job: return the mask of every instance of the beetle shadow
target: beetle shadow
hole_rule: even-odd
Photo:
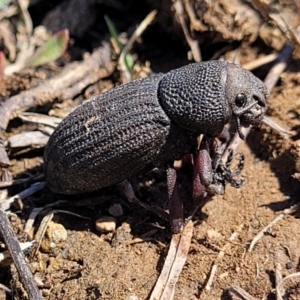
[[[294,160],[292,155],[290,149],[286,149],[278,154],[277,155],[278,150],[282,147],[278,147],[278,143],[282,143],[284,142],[283,138],[279,135],[274,139],[275,133],[270,135],[271,139],[266,141],[264,140],[264,136],[266,132],[266,129],[257,130],[253,129],[250,133],[246,141],[251,150],[254,154],[256,158],[253,162],[255,164],[256,159],[259,160],[264,161],[269,163],[271,171],[273,172],[278,180],[279,184],[279,188],[281,192],[285,195],[285,199],[281,201],[276,201],[264,206],[268,207],[275,212],[288,208],[295,204],[299,203],[300,182],[292,177],[295,172],[294,167]],[[276,153],[276,154],[272,156],[273,153]]]

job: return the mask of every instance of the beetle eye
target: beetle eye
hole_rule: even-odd
[[[237,107],[241,107],[245,104],[246,100],[246,95],[242,93],[240,93],[236,96],[235,101],[235,103]]]

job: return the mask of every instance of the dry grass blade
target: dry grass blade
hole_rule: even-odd
[[[32,185],[27,189],[14,196],[13,196],[6,200],[2,201],[0,201],[0,206],[4,211],[9,209],[12,203],[17,200],[22,200],[36,192],[42,189],[46,186],[46,183],[44,182],[37,182]]]
[[[193,39],[190,34],[187,26],[185,21],[184,12],[184,8],[181,0],[173,0],[174,10],[175,8],[176,15],[180,23],[187,42],[189,45],[190,46],[193,58],[196,62],[200,62],[202,59],[198,41]]]
[[[100,79],[109,75],[113,70],[113,65],[111,62],[111,50],[109,44],[103,44],[103,46],[95,50],[90,56],[86,57],[84,61],[79,63],[75,62],[70,64],[56,77],[45,81],[40,85],[34,88],[22,92],[7,99],[2,103],[0,113],[0,166],[7,167],[10,163],[5,147],[1,131],[5,131],[9,121],[28,109],[39,105],[43,105],[56,99],[69,99],[80,93],[85,88],[89,85],[96,82]]]
[[[0,205],[3,210],[8,210],[13,202],[17,200],[22,200],[30,196],[36,192],[43,189],[46,185],[46,182],[36,182],[27,189],[14,196],[13,196],[6,200],[2,201],[0,201]]]
[[[9,137],[8,140],[11,149],[16,148],[23,148],[27,147],[34,148],[39,148],[43,147],[47,144],[49,137],[49,135],[45,134],[40,131],[24,131],[20,133]]]
[[[55,117],[37,113],[29,112],[23,112],[22,114],[18,116],[21,120],[26,122],[38,124],[41,124],[53,127],[54,128],[56,128],[58,124],[62,121],[62,118]]]
[[[50,222],[53,218],[54,214],[55,213],[51,212],[47,214],[43,219],[35,236],[35,239],[37,243],[36,245],[37,245],[32,255],[34,257],[39,249],[48,226]]]
[[[266,85],[269,92],[269,93],[272,91],[276,84],[281,74],[283,73],[287,66],[287,63],[292,54],[293,50],[293,48],[289,43],[284,46],[279,55],[277,59],[276,63],[270,70],[264,81],[265,85]]]
[[[232,285],[231,289],[229,291],[233,294],[234,294],[240,298],[240,299],[247,300],[257,300],[259,299],[255,298],[252,296],[239,286],[235,285]]]
[[[24,231],[26,233],[28,233],[31,229],[34,223],[36,216],[42,211],[48,208],[62,204],[64,204],[68,202],[64,200],[60,200],[53,203],[51,203],[42,207],[37,207],[33,208],[33,209],[30,214],[25,226]]]
[[[298,39],[297,34],[289,25],[289,24],[285,19],[281,13],[281,12],[274,9],[268,4],[261,0],[253,0],[252,3],[253,5],[257,10],[266,20],[275,22],[278,28],[279,28],[292,44],[294,48],[299,55],[300,52],[300,44]]]
[[[30,176],[26,178],[17,179],[13,180],[0,182],[0,188],[4,188],[9,187],[14,185],[23,184],[29,181],[38,181],[43,179],[44,177],[44,175],[42,174],[38,174],[36,175]],[[1,200],[0,202],[1,204]]]
[[[290,138],[290,137],[295,134],[293,132],[286,129],[276,122],[270,118],[266,116],[265,116],[262,121],[262,123],[266,124],[278,133],[285,138]]]
[[[298,273],[295,273],[288,275],[280,281],[278,285],[276,287],[277,294],[278,300],[283,300],[283,299],[280,293],[281,287],[286,280],[291,279],[296,277],[300,277],[300,272],[296,272]]]
[[[251,61],[247,63],[242,65],[243,68],[250,71],[262,66],[266,64],[270,63],[274,61],[279,57],[279,53],[274,53],[267,55],[263,57],[257,59],[253,61]]]
[[[123,76],[123,83],[127,83],[131,81],[131,75],[125,64],[125,58],[129,50],[133,45],[135,41],[139,38],[144,31],[154,19],[157,13],[158,12],[154,10],[149,13],[146,17],[139,25],[134,32],[127,43],[124,47],[121,53],[118,62]]]
[[[18,51],[16,59],[13,63],[7,66],[4,70],[5,75],[10,75],[21,70],[24,66],[27,60],[34,52],[35,46],[33,42],[33,26],[31,18],[28,10],[29,0],[18,0],[18,12],[21,17],[23,21],[25,26],[25,31],[23,28],[23,33],[19,32],[19,37],[17,40],[18,47]]]
[[[16,39],[13,33],[10,29],[10,24],[8,20],[2,20],[0,23],[0,35],[3,40],[3,45],[8,49],[9,55],[9,59],[10,61],[14,61],[16,57],[17,48],[17,44]],[[1,70],[3,74],[3,72],[5,70]]]
[[[163,268],[152,293],[149,300],[172,300],[174,296],[175,291],[175,287],[180,274],[186,261],[193,233],[193,224],[191,220],[185,227],[181,233],[177,234],[173,234],[169,250]]]
[[[193,4],[189,1],[191,0],[183,0],[186,12],[188,14],[190,21],[191,22],[190,27],[195,30],[203,31],[207,30],[207,26],[204,25],[201,20],[197,19],[195,12],[193,8]]]
[[[7,293],[12,294],[12,291],[4,285],[2,284],[0,284],[0,289],[1,289]]]
[[[32,247],[35,242],[36,241],[29,241],[31,242],[20,243],[20,247],[22,251],[25,251]],[[0,262],[1,262],[6,259],[11,257],[10,253],[9,251],[5,251],[0,253]]]
[[[33,254],[33,256],[36,254],[39,249],[48,226],[50,222],[53,218],[55,213],[64,213],[78,217],[83,219],[87,219],[89,220],[90,218],[85,217],[72,212],[67,211],[63,210],[51,210],[43,219],[37,232],[35,236],[35,238],[37,246]],[[45,208],[44,206],[43,210]]]
[[[2,23],[4,18],[8,19],[13,16],[17,14],[18,13],[18,9],[16,4],[12,3],[10,6],[5,9],[0,11],[0,20]]]
[[[285,215],[290,214],[294,212],[295,206],[291,206],[293,207],[286,209],[274,219],[257,234],[253,239],[249,247],[248,252],[251,252],[256,244],[264,235],[267,231],[285,216]]]
[[[280,251],[277,251],[276,255],[275,270],[275,279],[276,285],[277,299],[279,300],[283,300],[281,296],[281,295],[285,293],[285,291],[282,286],[281,288],[279,284],[282,280],[282,266],[280,262]]]
[[[33,26],[31,18],[29,12],[28,13],[29,0],[18,0],[18,2],[21,12],[25,25],[27,35],[30,36],[31,36],[33,28]]]

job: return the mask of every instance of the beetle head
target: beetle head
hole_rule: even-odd
[[[241,126],[247,127],[250,125],[259,125],[265,114],[267,107],[267,89],[263,82],[248,71],[235,64],[228,64],[227,68],[227,72],[225,90],[226,97],[232,111],[232,116],[236,121],[238,133],[242,139],[243,135],[241,131]]]

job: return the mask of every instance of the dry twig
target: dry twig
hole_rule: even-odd
[[[12,291],[8,288],[2,284],[0,282],[0,289],[1,289],[7,293],[12,294]]]
[[[162,270],[150,297],[150,300],[172,300],[175,292],[175,287],[180,274],[186,261],[193,233],[193,225],[192,221],[190,221],[184,228],[182,232],[178,234],[173,234],[169,250]]]
[[[229,291],[237,296],[241,299],[246,300],[257,300],[257,298],[255,298],[252,296],[247,292],[239,286],[235,285],[232,285]]]
[[[27,292],[30,299],[39,300],[43,299],[38,288],[31,272],[26,262],[25,257],[22,251],[19,243],[12,229],[9,221],[4,211],[0,208],[0,231],[5,241],[5,243],[10,253],[20,277],[21,282],[23,283],[24,287]]]
[[[45,81],[40,85],[27,91],[24,91],[10,98],[3,102],[0,108],[0,129],[2,133],[0,131],[0,166],[6,167],[10,164],[8,156],[5,149],[3,135],[3,131],[5,131],[9,121],[28,109],[39,105],[43,105],[56,99],[68,99],[72,98],[81,92],[85,87],[98,81],[102,78],[107,77],[113,70],[113,65],[111,62],[111,52],[108,44],[104,44],[103,46],[97,49],[89,56],[85,58],[83,62],[77,63],[77,62],[69,64],[61,73],[59,76]]]
[[[295,206],[293,206],[289,208],[284,210],[283,213],[280,214],[274,219],[257,234],[253,239],[249,247],[248,252],[251,252],[256,244],[264,235],[267,231],[286,215],[294,212]]]
[[[294,273],[289,275],[285,277],[277,284],[276,288],[278,300],[283,300],[283,299],[280,293],[282,284],[287,280],[292,278],[299,277],[300,277],[300,272],[296,272],[298,273]]]
[[[120,71],[122,72],[123,83],[127,83],[131,81],[132,80],[131,75],[127,68],[125,64],[125,58],[130,48],[132,48],[133,43],[139,38],[144,31],[154,19],[157,13],[155,10],[150,12],[142,22],[141,22],[132,35],[123,49],[120,55],[118,62],[120,67]]]
[[[276,285],[277,299],[279,300],[283,300],[281,296],[281,295],[285,293],[284,289],[280,286],[280,282],[282,281],[282,267],[280,261],[280,255],[278,250],[276,254],[275,271],[275,277]]]
[[[32,247],[32,245],[36,242],[34,241],[29,241],[31,242],[19,243],[22,251],[25,251]],[[7,258],[11,258],[11,256],[10,252],[6,250],[6,251],[1,252],[0,255],[0,262],[1,262],[7,259]]]
[[[271,54],[270,54],[252,61],[251,61],[247,63],[242,65],[243,68],[250,71],[262,66],[271,62],[275,61],[279,57],[279,53],[273,53]]]
[[[89,220],[91,218],[85,217],[80,215],[69,211],[63,210],[51,210],[43,219],[37,232],[35,236],[36,245],[37,245],[32,255],[34,256],[37,252],[39,249],[48,226],[50,222],[53,218],[55,213],[64,213],[75,216],[80,218]],[[44,210],[46,208],[44,207],[40,210]]]
[[[190,34],[185,21],[184,14],[184,8],[181,0],[173,0],[173,3],[177,17],[180,23],[187,42],[189,45],[190,46],[193,57],[193,58],[196,62],[200,62],[202,59],[198,41],[193,39]]]
[[[44,182],[38,182],[33,184],[27,189],[14,196],[13,196],[6,200],[2,201],[0,201],[0,206],[4,211],[9,209],[12,203],[17,200],[22,200],[28,197],[34,193],[42,189],[46,186],[46,183]]]

